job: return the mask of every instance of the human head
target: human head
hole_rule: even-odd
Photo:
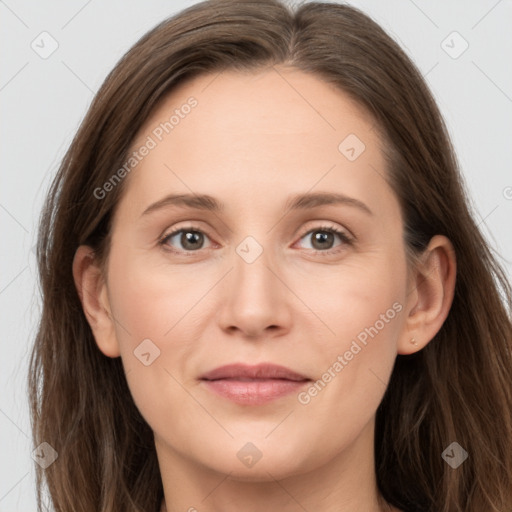
[[[421,261],[421,254],[435,235],[444,235],[453,243],[458,263],[457,286],[449,316],[432,341],[422,340],[422,349],[411,356],[398,358],[377,417],[376,458],[379,484],[384,495],[397,505],[412,504],[425,507],[436,500],[434,483],[444,478],[445,497],[459,498],[457,489],[467,466],[456,475],[446,474],[439,455],[455,433],[462,444],[473,439],[456,414],[455,404],[468,394],[460,391],[465,377],[453,384],[453,356],[457,354],[462,367],[464,355],[470,360],[483,351],[483,329],[468,351],[468,334],[478,328],[468,317],[466,305],[470,300],[474,311],[482,315],[485,309],[472,289],[471,276],[479,276],[480,293],[487,287],[487,304],[500,310],[498,295],[491,290],[493,261],[469,213],[454,158],[439,112],[419,73],[387,35],[364,15],[346,6],[305,4],[294,17],[282,6],[273,2],[251,3],[214,2],[209,10],[206,4],[193,7],[174,21],[165,22],[143,38],[106,80],[65,159],[51,195],[41,233],[39,252],[46,304],[39,340],[48,348],[59,339],[50,340],[51,320],[77,342],[58,350],[53,373],[64,378],[62,367],[72,359],[80,368],[81,383],[67,399],[92,412],[88,429],[96,429],[101,437],[121,431],[126,439],[120,454],[141,469],[138,483],[157,474],[156,459],[151,449],[151,433],[136,410],[124,378],[124,369],[119,359],[109,359],[96,349],[86,317],[78,312],[81,307],[70,272],[75,251],[81,244],[93,247],[97,263],[106,271],[108,266],[115,210],[134,175],[129,176],[100,199],[97,192],[124,163],[143,127],[170,93],[195,75],[222,72],[256,73],[269,66],[287,65],[316,77],[338,88],[374,121],[388,173],[385,177],[394,192],[403,222],[404,256],[411,272]],[[412,484],[398,490],[393,485],[393,478],[401,482],[411,477]],[[142,451],[128,454],[128,447],[139,439]],[[428,448],[420,453],[417,444],[422,437],[428,439]],[[418,466],[419,457],[428,459],[429,472]],[[121,418],[104,416],[108,409],[121,411]],[[112,461],[111,474],[123,475]],[[469,374],[479,372],[475,365],[470,365]],[[239,25],[233,21],[242,17],[246,23]],[[73,204],[75,215],[65,214]],[[52,365],[46,360],[47,372]]]

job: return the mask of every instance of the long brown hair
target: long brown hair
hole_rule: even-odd
[[[411,356],[398,356],[386,394],[377,411],[375,446],[376,479],[383,497],[398,508],[423,512],[512,511],[512,328],[509,313],[512,303],[511,288],[503,270],[477,226],[442,117],[420,73],[403,51],[371,18],[351,6],[324,3],[305,3],[292,9],[275,0],[247,1],[216,0],[197,4],[168,19],[146,34],[119,62],[99,90],[53,181],[41,218],[37,250],[43,310],[30,362],[29,381],[34,446],[46,441],[58,452],[58,459],[45,470],[36,466],[39,511],[46,488],[56,512],[158,511],[164,495],[151,429],[137,410],[129,391],[120,358],[108,358],[97,348],[71,276],[74,253],[80,244],[90,245],[102,263],[108,258],[111,218],[126,182],[122,182],[101,200],[94,193],[122,167],[137,131],[163,98],[180,82],[203,73],[218,73],[225,69],[252,70],[275,65],[289,65],[336,85],[371,113],[382,135],[389,168],[387,177],[400,202],[404,223],[404,242],[411,262],[422,251],[434,234],[446,235],[453,244],[457,259],[456,289],[451,310],[440,331],[424,349]],[[455,440],[470,454],[466,461],[454,470],[442,459],[442,452]]]

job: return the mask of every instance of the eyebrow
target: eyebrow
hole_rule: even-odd
[[[321,192],[297,194],[289,197],[285,204],[285,210],[304,210],[327,205],[345,205],[357,208],[369,215],[374,214],[366,204],[359,200],[339,193]],[[219,213],[224,210],[225,206],[213,197],[206,194],[170,194],[147,207],[144,211],[141,216],[144,216],[161,209],[171,206],[185,207],[193,209],[207,210],[215,213]]]

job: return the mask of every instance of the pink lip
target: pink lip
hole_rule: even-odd
[[[247,405],[260,405],[297,391],[311,380],[285,367],[271,364],[262,364],[254,366],[239,364],[232,364],[217,368],[199,377],[210,390],[237,403]]]

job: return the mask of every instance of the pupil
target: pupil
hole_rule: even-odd
[[[182,235],[182,240],[181,240],[183,247],[188,248],[194,250],[201,246],[201,243],[197,244],[198,240],[200,243],[202,240],[202,235],[201,233],[190,231],[192,232],[187,232]]]
[[[320,242],[320,248],[325,248],[326,246],[324,242],[329,241],[333,242],[329,239],[333,237],[333,233],[323,232],[316,232],[315,236],[314,237],[314,241],[313,245],[315,246],[316,242]]]

